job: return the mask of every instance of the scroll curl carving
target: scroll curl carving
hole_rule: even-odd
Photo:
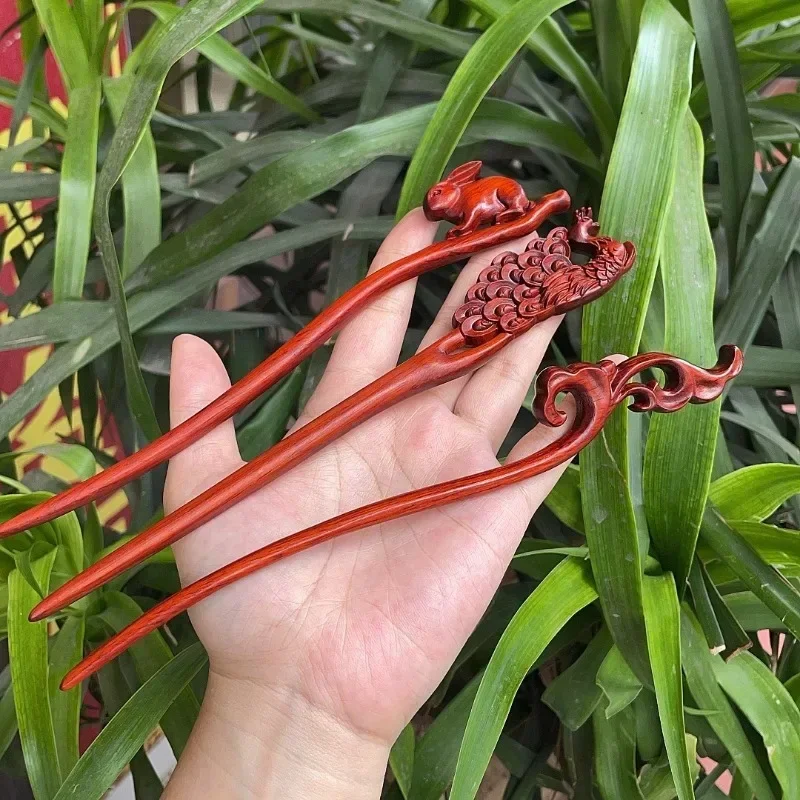
[[[708,403],[719,397],[727,384],[741,371],[743,360],[741,349],[733,345],[724,345],[720,350],[717,364],[710,368],[699,367],[675,356],[662,353],[646,353],[629,358],[617,365],[609,360],[592,363],[579,362],[563,367],[550,367],[542,371],[537,378],[534,415],[542,423],[556,428],[567,421],[565,412],[555,404],[557,396],[565,392],[571,394],[577,402],[578,418],[576,428],[602,426],[612,410],[628,398],[633,398],[628,410],[636,412],[648,411],[666,413],[678,410],[688,404]],[[646,369],[659,369],[664,375],[663,384],[654,378],[644,382],[631,380]]]
[[[479,276],[477,281],[468,291],[464,302],[454,314],[453,323],[461,332],[468,345],[477,345],[490,339],[499,332],[518,334],[547,318],[589,302],[607,291],[619,277],[629,270],[635,261],[636,251],[633,244],[598,235],[598,226],[592,217],[591,209],[583,208],[576,212],[572,228],[557,227],[544,237],[537,236],[528,243],[523,253],[508,251],[499,254]],[[591,253],[592,257],[585,264],[573,263],[571,240],[580,249]]]

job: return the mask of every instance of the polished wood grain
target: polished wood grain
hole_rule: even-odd
[[[301,531],[264,547],[202,578],[150,609],[130,625],[102,644],[66,675],[61,685],[64,690],[72,688],[149,633],[222,588],[254,572],[289,556],[331,539],[405,516],[501,488],[540,474],[572,458],[599,433],[611,412],[630,397],[630,411],[674,412],[689,403],[707,403],[720,396],[726,384],[741,371],[743,354],[736,346],[721,347],[718,364],[707,370],[663,353],[649,353],[630,358],[618,365],[609,360],[546,369],[538,376],[534,413],[541,424],[558,428],[568,422],[568,416],[557,403],[559,394],[568,393],[575,399],[575,418],[559,439],[526,458],[483,472],[410,492],[362,507]],[[663,386],[653,379],[645,383],[631,381],[638,373],[655,367],[664,373]]]

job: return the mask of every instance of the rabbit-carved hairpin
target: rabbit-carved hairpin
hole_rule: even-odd
[[[297,431],[58,588],[31,612],[32,622],[47,617],[200,526],[362,422],[403,399],[477,369],[515,337],[548,318],[585,304],[605,293],[635,262],[635,247],[601,235],[589,209],[578,210],[572,228],[556,227],[543,237],[534,232],[548,217],[569,208],[569,195],[562,190],[529,202],[518,184],[507,178],[479,178],[480,161],[459,167],[427,193],[425,203],[426,216],[458,223],[445,240],[373,273],[329,307],[241,381],[192,418],[113,467],[0,525],[0,536],[8,536],[48,520],[105,495],[174,455],[257,397],[319,347],[367,302],[402,281],[520,236],[535,234],[522,253],[503,252],[481,273],[454,316],[453,331]],[[210,594],[254,570],[334,536],[487,491],[539,474],[571,458],[597,435],[609,413],[629,396],[635,398],[631,410],[674,411],[689,402],[707,402],[720,395],[725,385],[741,368],[741,352],[730,346],[721,351],[719,364],[708,371],[661,353],[634,356],[616,367],[611,361],[543,370],[537,384],[536,417],[545,424],[559,426],[566,421],[554,404],[561,390],[574,394],[578,410],[574,423],[557,441],[520,462],[381,501],[320,524],[263,548],[179,591],[97,649],[66,676],[61,687],[69,689],[159,625]],[[658,366],[666,376],[665,386],[629,382],[638,372]],[[591,255],[584,265],[571,261],[573,246]]]

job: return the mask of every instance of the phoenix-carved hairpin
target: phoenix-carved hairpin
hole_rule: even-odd
[[[408,279],[519,237],[533,235],[522,253],[501,252],[481,274],[454,315],[453,330],[411,358],[300,429],[55,590],[30,613],[36,622],[71,604],[108,581],[199,527],[365,420],[405,398],[477,369],[514,338],[546,319],[585,304],[602,295],[634,265],[635,245],[602,236],[589,208],[577,211],[571,228],[555,227],[542,237],[535,231],[551,216],[569,209],[570,197],[563,189],[530,202],[517,182],[505,177],[479,178],[480,161],[460,166],[427,193],[424,206],[427,218],[455,223],[445,240],[386,266],[360,282],[218,399],[179,426],[112,467],[0,525],[0,538],[31,528],[106,495],[178,453],[213,427],[237,413],[309,356],[364,306],[384,291]],[[574,395],[578,413],[562,437],[522,461],[380,501],[319,524],[267,546],[199,580],[153,608],[95,650],[65,677],[61,688],[70,689],[143,636],[208,595],[255,570],[336,536],[484,492],[542,473],[571,458],[597,435],[611,411],[631,396],[630,410],[671,412],[691,403],[709,402],[722,394],[725,384],[741,370],[742,357],[737,347],[725,346],[715,367],[706,370],[660,352],[635,356],[617,365],[610,361],[546,369],[539,375],[534,411],[539,422],[558,427],[567,421],[554,402],[560,391]],[[636,373],[657,366],[665,375],[665,384],[631,382]],[[572,260],[573,248],[590,256],[583,265]]]

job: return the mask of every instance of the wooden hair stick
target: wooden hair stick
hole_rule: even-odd
[[[350,319],[383,292],[432,270],[532,233],[552,215],[568,210],[571,199],[566,191],[560,190],[528,202],[521,187],[511,179],[501,177],[477,178],[482,163],[471,162],[458,168],[430,191],[426,200],[426,214],[430,220],[445,220],[462,223],[449,232],[447,239],[397,261],[370,275],[338,299],[257,367],[204,409],[138,451],[92,477],[1,524],[0,539],[44,523],[90,502],[103,498],[176,454],[245,407],[290,372],[322,345]],[[488,222],[490,227],[478,228]]]
[[[555,405],[560,392],[569,392],[575,398],[576,410],[574,423],[558,440],[524,459],[480,473],[407,493],[359,508],[284,538],[247,555],[191,584],[146,612],[134,622],[102,644],[66,675],[60,687],[65,690],[70,689],[112,660],[141,638],[220,589],[264,567],[330,539],[404,516],[491,491],[540,474],[572,458],[598,434],[611,412],[628,397],[634,399],[629,410],[671,412],[691,403],[707,403],[720,396],[727,382],[741,372],[742,354],[738,348],[729,345],[721,348],[718,364],[707,370],[663,353],[650,353],[636,356],[616,365],[611,361],[602,361],[598,364],[577,363],[566,368],[551,367],[539,374],[534,410],[537,419],[548,426],[559,427],[567,421],[566,414]],[[639,372],[654,367],[663,370],[666,379],[663,387],[653,380],[645,384],[628,382]]]

